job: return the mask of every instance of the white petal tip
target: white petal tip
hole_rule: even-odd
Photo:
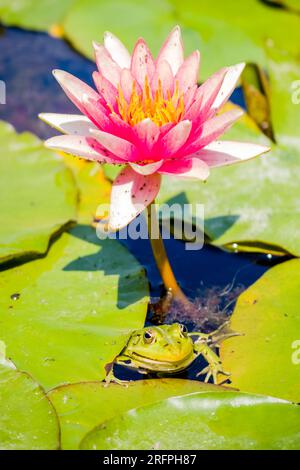
[[[92,44],[95,51],[97,51],[101,48],[101,44],[96,41],[92,41]]]

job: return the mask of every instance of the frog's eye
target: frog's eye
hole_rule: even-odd
[[[188,333],[188,330],[185,325],[180,325],[180,331],[182,335],[183,336],[185,336],[186,337]]]
[[[155,341],[155,337],[154,333],[150,330],[146,330],[144,334],[144,341],[148,344],[150,344],[154,342]]]

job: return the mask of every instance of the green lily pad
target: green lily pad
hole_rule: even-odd
[[[110,201],[111,184],[104,173],[102,166],[95,162],[91,162],[81,159],[75,158],[71,155],[64,154],[64,160],[66,164],[71,170],[79,190],[79,196],[77,216],[77,221],[82,224],[92,224],[99,205],[106,204],[108,205]]]
[[[270,152],[253,160],[236,165],[213,169],[205,185],[199,181],[191,182],[174,178],[164,178],[161,190],[158,197],[159,202],[169,202],[199,204],[204,204],[205,222],[204,230],[215,245],[246,251],[258,251],[282,253],[287,252],[298,256],[300,252],[300,240],[298,235],[300,228],[299,206],[300,188],[300,148],[290,145],[273,145]],[[225,136],[225,140],[237,140],[268,144],[267,140],[254,128],[250,128],[251,121],[247,117],[232,128]]]
[[[102,380],[105,375],[104,366],[118,354],[124,345],[128,334],[133,330],[143,327],[147,308],[148,285],[143,270],[131,254],[115,240],[98,240],[94,229],[86,226],[77,226],[54,243],[47,256],[1,273],[0,298],[1,319],[0,338],[6,343],[8,355],[19,369],[26,370],[46,389],[65,383],[93,380]]]
[[[14,0],[13,2],[10,0],[1,0],[0,9],[0,18],[3,23],[10,26],[18,26],[24,28],[40,30],[48,30],[53,25],[57,23],[61,23],[68,9],[72,4],[74,0],[45,0],[41,1],[33,0]]]
[[[93,57],[93,52],[91,45],[93,40],[100,40],[104,32],[107,30],[111,31],[122,39],[128,48],[132,48],[138,37],[142,36],[148,41],[152,48],[157,52],[162,42],[172,27],[174,27],[175,19],[174,12],[171,3],[166,0],[154,0],[150,3],[144,2],[137,0],[116,0],[112,1],[104,0],[75,0],[75,1],[64,20],[63,25],[65,34],[75,47],[81,52],[89,57]]]
[[[300,357],[300,319],[299,315],[300,303],[299,293],[300,287],[300,260],[291,260],[274,267],[268,271],[253,285],[240,296],[235,310],[231,318],[231,328],[245,335],[229,339],[221,348],[221,353],[224,369],[231,372],[232,386],[248,392],[266,394],[296,402],[300,402],[300,360],[296,359]]]
[[[42,389],[28,374],[0,365],[0,450],[54,450],[60,447],[60,436],[58,420],[54,408]]]
[[[100,449],[109,450],[113,449],[124,450],[146,449],[173,450],[191,450],[266,449],[298,449],[300,444],[299,424],[300,410],[297,406],[281,400],[263,396],[229,392],[223,393],[195,393],[188,395],[166,399],[156,404],[130,410],[122,415],[104,423],[86,435],[81,444],[81,449],[95,450]]]
[[[130,382],[127,388],[115,384],[111,384],[106,388],[103,383],[95,382],[87,382],[58,387],[49,392],[48,396],[54,405],[59,417],[61,428],[62,449],[77,449],[84,435],[100,423],[110,419],[123,413],[134,407],[146,405],[156,402],[169,397],[195,392],[220,391],[224,392],[224,388],[195,381],[176,379],[155,379],[153,380],[139,380],[134,382]]]
[[[286,144],[290,143],[300,149],[299,125],[300,119],[300,61],[292,60],[288,57],[280,49],[276,50],[273,48],[268,51],[269,56],[268,69],[270,78],[271,94],[271,107],[272,115],[271,117],[274,128],[277,141]]]
[[[41,254],[46,252],[51,236],[57,232],[65,225],[76,218],[77,192],[71,173],[60,158],[45,148],[39,139],[29,133],[17,134],[11,126],[4,122],[0,122],[0,138],[1,142],[0,157],[0,184],[3,194],[0,200],[1,223],[0,230],[0,263],[24,256]]]
[[[183,2],[179,0],[172,0],[180,23],[197,32],[201,38],[202,66],[202,76],[206,77],[219,67],[243,61],[256,63],[263,67],[268,67],[267,48],[279,48],[287,54],[294,57],[298,57],[298,46],[300,39],[300,19],[299,15],[287,10],[273,8],[258,0],[250,0],[239,2],[235,0],[215,0],[211,2],[204,0],[195,1],[189,0]],[[282,31],[288,31],[290,34],[282,34]]]

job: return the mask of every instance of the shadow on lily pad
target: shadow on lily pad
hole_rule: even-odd
[[[129,286],[131,275],[126,269],[126,275],[124,275],[117,259],[111,255],[113,254],[116,241],[108,239],[102,240],[98,239],[94,229],[86,225],[78,225],[70,231],[71,235],[80,239],[99,246],[99,251],[93,254],[81,257],[79,257],[65,266],[63,270],[66,271],[103,271],[106,276],[118,275],[118,292],[117,307],[122,309],[141,300],[141,290],[135,288],[136,282],[136,266],[133,267],[132,276],[132,287]],[[128,292],[129,288],[131,293],[129,302]],[[143,268],[141,268],[141,274],[143,274]]]

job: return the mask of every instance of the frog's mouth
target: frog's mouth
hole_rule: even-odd
[[[170,368],[168,367],[175,368],[181,365],[192,358],[192,353],[189,353],[185,355],[178,357],[178,354],[176,359],[168,361],[166,360],[161,361],[157,359],[147,357],[142,355],[135,352],[133,354],[132,352],[132,357],[138,361],[139,362],[141,362],[145,365],[149,364],[149,368],[153,370],[154,368],[157,369],[162,369],[165,367]]]

